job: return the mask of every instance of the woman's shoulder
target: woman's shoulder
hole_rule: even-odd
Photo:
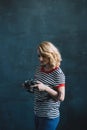
[[[58,67],[55,71],[54,73],[57,75],[60,75],[58,74],[63,75],[65,76],[65,75],[62,69],[60,68],[62,67]]]

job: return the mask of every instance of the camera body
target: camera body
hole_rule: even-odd
[[[28,90],[26,91],[33,92],[34,92],[34,87],[30,87],[36,84],[38,83],[32,79],[29,80],[26,80],[24,83],[24,87]]]

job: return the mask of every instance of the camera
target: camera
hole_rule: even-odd
[[[34,87],[30,87],[36,84],[38,83],[32,79],[29,80],[26,80],[24,83],[24,87],[28,90],[26,91],[33,92],[34,92]]]

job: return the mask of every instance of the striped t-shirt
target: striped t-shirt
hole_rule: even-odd
[[[56,118],[57,117],[60,115],[59,109],[60,105],[60,101],[55,101],[48,93],[44,91],[40,91],[37,89],[35,89],[34,92],[34,111],[35,115],[39,116],[40,117]],[[65,76],[63,72],[60,67],[58,68],[56,68],[51,71],[47,71],[47,72],[43,70],[45,69],[38,67],[38,69],[36,71],[35,76],[35,80],[38,81],[39,81],[45,84],[53,89],[64,86],[65,82]]]

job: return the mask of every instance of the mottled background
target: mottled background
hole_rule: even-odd
[[[36,65],[38,64],[38,60],[37,56],[36,51],[37,46],[41,41],[46,40],[53,42],[59,48],[62,55],[63,60],[61,66],[66,76],[66,96],[65,100],[61,105],[60,110],[61,114],[61,118],[58,130],[86,130],[87,114],[87,84],[87,25],[87,0],[0,0],[0,130],[34,130],[33,99],[33,95],[24,90],[21,86],[21,83],[25,80],[33,77]]]

